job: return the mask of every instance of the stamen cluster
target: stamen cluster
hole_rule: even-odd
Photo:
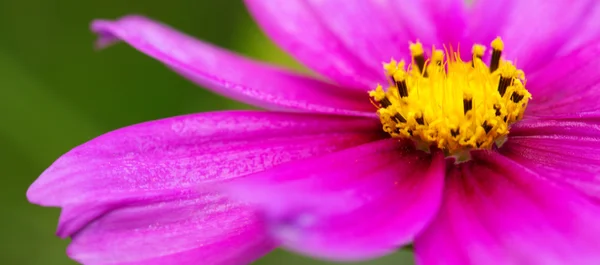
[[[403,61],[397,62],[393,60],[383,65],[390,82],[386,90],[379,84],[375,90],[369,92],[385,131],[393,137],[414,139],[418,144],[434,145],[450,154],[472,149],[490,149],[496,141],[505,137],[509,132],[510,125],[521,120],[531,95],[525,88],[525,76],[522,70],[517,69],[514,64],[501,58],[504,45],[501,39],[497,38],[492,43],[492,52],[489,66],[483,62],[485,47],[481,45],[474,45],[471,61],[463,61],[458,52],[437,50],[433,46],[429,60],[426,59],[422,44],[418,42],[410,45],[412,60],[408,65]]]

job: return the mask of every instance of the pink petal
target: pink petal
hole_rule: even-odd
[[[600,111],[600,70],[600,38],[584,48],[562,57],[551,62],[536,72],[528,75],[527,89],[533,94],[533,99],[528,109],[527,115],[546,117],[573,117],[590,116],[592,112]]]
[[[137,49],[162,62],[172,69],[193,81],[218,93],[256,106],[273,109],[359,115],[372,115],[372,107],[366,94],[356,91],[352,91],[307,77],[296,74],[262,63],[251,60],[192,38],[167,26],[140,16],[128,16],[115,21],[97,20],[92,23],[92,30],[100,35],[98,44],[102,47],[118,40],[123,40]]]
[[[551,61],[562,47],[568,44],[571,39],[576,36],[579,28],[592,14],[590,11],[598,1],[594,0],[584,0],[580,1],[560,0],[555,1],[537,0],[520,1],[516,0],[497,1],[493,0],[478,0],[474,5],[471,12],[470,29],[472,41],[488,45],[496,36],[501,36],[505,43],[504,57],[510,60],[516,60],[522,69],[530,71]],[[550,23],[556,19],[560,19],[560,23]]]
[[[445,166],[442,154],[437,154],[432,157],[422,152],[410,148],[394,139],[386,139],[316,158],[286,164],[269,171],[249,176],[230,188],[233,195],[260,206],[273,234],[285,247],[298,252],[321,258],[342,261],[352,261],[372,258],[390,253],[413,239],[414,235],[424,227],[437,210],[440,202]]]
[[[512,138],[524,136],[556,136],[560,135],[569,136],[594,137],[600,136],[600,122],[593,120],[589,121],[584,119],[575,120],[563,119],[559,120],[543,119],[525,119],[515,124],[510,128],[509,140]]]
[[[370,66],[372,62],[362,60],[350,46],[337,36],[328,26],[321,15],[316,12],[311,4],[305,1],[297,0],[246,0],[245,2],[250,12],[267,34],[280,46],[310,68],[341,85],[355,88],[361,91],[371,89],[376,86],[378,82],[382,82],[381,75],[381,67],[375,68]],[[345,5],[353,5],[351,2]],[[380,58],[372,58],[376,60]]]
[[[232,202],[218,194],[195,194],[191,192],[182,192],[172,198],[162,198],[165,201],[132,205],[114,210],[90,223],[87,227],[74,235],[68,251],[70,257],[84,264],[137,264],[141,265],[152,264],[248,264],[274,249],[276,245],[268,236],[262,224],[251,209],[245,205]]]
[[[137,125],[117,130],[99,137],[70,151],[50,166],[28,190],[27,195],[31,202],[47,206],[63,207],[57,234],[63,237],[74,236],[69,255],[88,264],[101,263],[106,259],[133,262],[172,257],[181,261],[210,255],[214,259],[251,259],[271,249],[272,245],[261,232],[263,226],[252,216],[246,207],[220,198],[218,194],[202,191],[219,183],[252,173],[263,171],[281,163],[319,155],[362,144],[380,138],[378,121],[372,119],[314,115],[258,112],[219,112],[181,116]],[[196,231],[219,225],[214,234]],[[117,247],[108,244],[114,241],[124,242]],[[164,245],[164,238],[169,236],[169,243]],[[147,216],[138,220],[133,216]],[[249,245],[237,245],[243,241]]]
[[[409,42],[419,39],[428,43],[438,43],[435,28],[432,21],[416,15],[428,10],[418,1],[401,3],[397,1],[386,0],[382,1],[357,1],[333,0],[325,1],[315,0],[299,1],[295,2],[304,2],[307,11],[297,16],[314,16],[314,19],[322,22],[319,26],[339,39],[340,43],[369,68],[378,74],[378,82],[387,82],[382,67],[382,62],[388,62],[391,58],[402,59],[410,59]],[[336,47],[314,47],[323,43],[307,43],[306,49],[312,49],[315,57],[320,58],[319,51],[324,50],[336,49]],[[309,27],[302,32],[298,32],[283,40],[290,42],[289,38],[300,38],[303,42],[306,34],[313,31]],[[299,57],[299,60],[305,61],[308,66],[315,59]],[[318,66],[323,63],[318,59],[314,64]],[[252,1],[248,1],[251,7],[257,4]],[[369,83],[368,88],[372,88],[373,83]],[[342,83],[348,77],[343,77]]]
[[[495,38],[499,36],[506,24],[509,23],[508,19],[512,12],[518,11],[515,5],[520,1],[516,0],[506,0],[502,1],[490,0],[474,0],[472,6],[469,10],[469,14],[468,25],[469,31],[468,33],[474,42],[487,45]],[[506,47],[510,49],[512,47]]]
[[[437,47],[441,48],[441,45],[458,45],[463,44],[463,46],[454,46],[457,48],[465,48],[468,52],[472,48],[464,45],[467,40],[467,19],[468,13],[466,7],[466,1],[462,0],[421,0],[416,2],[421,2],[421,4],[424,8],[424,12],[433,23],[439,40]],[[413,14],[413,19],[418,21],[419,14]],[[394,1],[398,3],[402,2],[403,5],[411,1]],[[420,34],[424,34],[423,32],[419,32]]]
[[[592,265],[600,263],[600,253],[597,248],[600,244],[600,209],[571,190],[558,186],[523,166],[492,151],[473,153],[474,161],[460,164],[454,167],[449,173],[442,207],[438,215],[426,230],[417,237],[414,244],[417,263],[430,265],[441,264],[449,265],[508,264],[579,264]]]
[[[328,1],[310,0],[246,0],[247,5],[255,18],[271,38],[300,61],[312,69],[341,84],[370,90],[378,82],[386,82],[380,63],[392,59],[410,59],[408,48],[409,43],[419,40],[427,45],[456,44],[461,41],[466,30],[464,1],[460,0],[452,0],[436,1],[432,0],[410,1],[383,0],[377,1],[354,1],[332,0]]]
[[[566,53],[580,49],[585,49],[585,44],[591,42],[591,41],[600,39],[600,4],[596,3],[591,9],[586,18],[582,18],[577,31],[571,39],[570,39],[561,52],[562,53]]]
[[[511,130],[510,138],[501,148],[501,153],[536,172],[541,176],[557,183],[571,187],[587,196],[591,199],[600,202],[600,153],[600,126],[599,122],[571,121],[557,121],[548,120],[544,121],[526,121]]]

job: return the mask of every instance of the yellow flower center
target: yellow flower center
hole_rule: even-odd
[[[384,69],[390,80],[389,88],[385,89],[379,84],[375,90],[369,92],[383,126],[383,130],[393,137],[413,139],[417,144],[428,147],[433,145],[443,150],[450,156],[474,149],[491,149],[497,141],[504,139],[509,132],[510,126],[522,118],[531,95],[525,88],[525,76],[523,71],[516,68],[514,64],[501,58],[504,45],[500,37],[491,42],[492,50],[491,60],[488,67],[482,60],[486,48],[481,45],[473,45],[472,61],[462,61],[458,52],[437,50],[433,46],[430,59],[426,60],[422,44],[418,42],[410,45],[412,60],[408,65],[403,61],[397,62],[392,59],[390,63],[384,63]]]

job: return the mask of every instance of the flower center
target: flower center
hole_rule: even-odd
[[[379,84],[376,89],[369,92],[383,126],[383,130],[395,138],[412,138],[417,144],[434,145],[451,155],[474,149],[491,149],[497,141],[503,140],[509,132],[510,125],[521,120],[531,95],[525,88],[525,76],[523,71],[519,69],[511,62],[501,59],[504,44],[500,38],[496,38],[491,44],[492,50],[491,60],[489,66],[482,61],[485,47],[477,44],[473,46],[472,61],[462,61],[458,52],[437,50],[433,46],[430,58],[426,60],[422,44],[418,42],[410,45],[412,61],[408,66],[404,61],[397,62],[392,59],[390,63],[384,64],[384,69],[390,80],[390,85],[386,90]]]

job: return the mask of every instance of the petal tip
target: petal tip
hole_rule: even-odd
[[[36,185],[37,181],[37,179],[35,182],[30,185],[26,192],[26,197],[29,202],[35,204],[40,204],[41,201],[38,195],[39,194],[38,189],[39,191],[38,185]]]
[[[124,24],[138,23],[142,23],[149,20],[145,17],[140,15],[127,15],[116,20],[98,19],[92,21],[90,25],[90,30],[99,36],[95,43],[95,49],[102,49],[119,42],[122,37],[120,31]]]
[[[90,24],[91,31],[98,35],[98,37],[94,45],[96,49],[102,49],[107,47],[118,42],[120,38],[112,33],[112,26],[114,22],[106,20],[95,20]]]
[[[73,260],[79,262],[83,264],[84,261],[90,261],[85,259],[85,253],[83,257],[82,256],[82,251],[79,249],[78,248],[77,244],[69,244],[66,249],[65,252],[66,256]]]
[[[29,202],[35,204],[39,205],[46,206],[44,198],[46,197],[44,192],[45,188],[44,182],[40,181],[40,179],[44,176],[43,172],[40,177],[33,182],[28,188],[26,192],[26,197]]]
[[[65,180],[61,178],[63,173],[62,164],[65,160],[64,157],[61,157],[41,173],[37,179],[29,186],[26,192],[27,200],[31,203],[43,206],[56,207],[61,205],[61,199],[65,194],[62,188]]]

